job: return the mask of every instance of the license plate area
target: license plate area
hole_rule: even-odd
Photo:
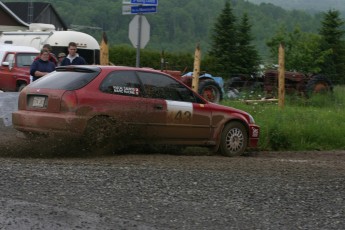
[[[33,108],[38,109],[47,108],[48,100],[47,101],[47,96],[41,95],[31,95],[29,96],[28,97],[28,106],[29,108]]]

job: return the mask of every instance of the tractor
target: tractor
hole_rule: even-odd
[[[285,71],[285,89],[287,94],[295,93],[308,97],[315,93],[319,93],[332,92],[333,90],[333,85],[331,81],[325,76],[321,74],[306,74],[297,72]],[[263,88],[266,94],[266,95],[275,96],[276,92],[278,92],[278,77],[279,75],[278,70],[267,70],[264,75],[263,82]]]
[[[267,98],[277,97],[278,87],[278,78],[279,74],[278,70],[273,69],[269,69],[261,74],[255,74],[251,75],[241,74],[235,75],[230,78],[230,80],[225,83],[225,87],[226,95],[231,98],[235,98],[238,97],[240,91],[244,90],[253,91],[259,90],[264,92]],[[302,96],[308,97],[315,93],[328,92],[333,92],[333,85],[331,81],[325,76],[320,74],[306,74],[299,72],[289,71],[285,71],[285,90],[287,94],[298,94]]]
[[[214,103],[218,103],[223,99],[224,89],[224,81],[222,77],[217,77],[207,73],[204,72],[203,71],[199,77],[198,93],[202,96],[207,100]],[[192,87],[193,72],[189,72],[183,75],[181,71],[164,70],[162,71],[169,74],[173,77],[181,81],[185,84],[190,87]]]

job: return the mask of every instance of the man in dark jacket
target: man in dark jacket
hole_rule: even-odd
[[[37,80],[38,78],[42,77],[47,74],[54,71],[55,69],[55,65],[53,62],[49,61],[49,51],[46,49],[42,49],[40,52],[40,58],[32,63],[30,69],[30,74],[33,78],[33,81]]]
[[[68,50],[69,54],[62,60],[61,65],[61,66],[74,65],[83,65],[87,64],[84,58],[80,56],[79,55],[77,52],[77,46],[75,42],[70,42],[68,46]]]

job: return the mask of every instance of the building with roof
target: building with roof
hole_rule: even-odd
[[[50,24],[54,25],[56,30],[67,30],[68,28],[67,26],[55,9],[52,4],[48,3],[26,1],[28,2],[4,2],[0,1],[0,33],[5,31],[28,30],[30,23],[39,23]]]

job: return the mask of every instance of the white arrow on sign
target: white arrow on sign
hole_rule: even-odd
[[[150,25],[147,20],[145,16],[141,15],[135,15],[133,19],[131,21],[129,25],[129,38],[132,44],[137,49],[139,37],[138,39],[139,33],[138,34],[139,28],[139,20],[141,16],[141,25],[140,44],[140,48],[143,49],[147,44],[150,38]]]

